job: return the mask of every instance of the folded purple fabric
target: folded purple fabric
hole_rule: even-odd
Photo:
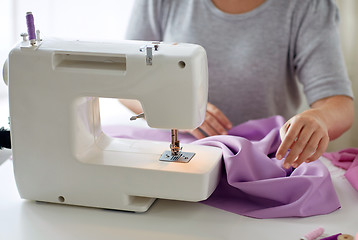
[[[354,188],[358,191],[358,148],[347,148],[349,149],[345,149],[338,152],[324,153],[325,157],[331,160],[334,165],[344,169],[347,170],[344,176],[346,177],[346,178]]]
[[[292,217],[297,216],[302,217],[329,213],[338,209],[340,205],[327,168],[318,160],[308,164],[303,164],[294,170],[292,169],[287,170],[282,167],[282,162],[274,157],[280,143],[279,129],[285,122],[282,117],[276,116],[271,118],[249,121],[233,128],[229,131],[229,135],[214,136],[195,141],[195,137],[185,134],[180,134],[179,138],[182,142],[212,146],[222,148],[224,167],[222,177],[217,188],[211,196],[202,203],[228,211],[242,215],[258,218]],[[170,141],[169,131],[153,129],[143,129],[114,126],[102,127],[106,133],[114,137],[144,139],[163,141]]]

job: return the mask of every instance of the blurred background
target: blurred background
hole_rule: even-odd
[[[27,31],[25,19],[26,12],[31,11],[34,15],[36,29],[40,29],[42,38],[51,37],[70,39],[101,41],[117,41],[123,39],[128,21],[133,7],[133,0],[103,0],[99,1],[91,0],[34,0],[30,1],[26,0],[0,0],[0,70],[1,70],[9,52],[16,43],[21,40],[20,33]],[[341,23],[341,42],[349,74],[354,90],[356,98],[358,96],[358,44],[355,43],[358,36],[358,1],[354,0],[336,0],[340,9]],[[330,142],[329,151],[338,150],[349,147],[358,147],[358,100],[355,100],[356,104],[356,119],[353,128],[336,141]],[[0,126],[9,127],[8,122],[8,100],[7,87],[2,80],[2,71],[0,71]]]

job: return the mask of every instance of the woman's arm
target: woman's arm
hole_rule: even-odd
[[[129,109],[136,114],[139,114],[143,112],[142,106],[141,105],[139,101],[138,100],[124,99],[119,99],[120,102]]]
[[[315,102],[311,105],[311,109],[305,111],[293,117],[284,124],[280,131],[282,142],[276,154],[276,158],[279,160],[284,157],[288,150],[290,150],[285,160],[284,165],[285,168],[289,168],[290,166],[297,167],[304,162],[310,162],[316,160],[323,154],[327,147],[330,140],[334,140],[350,128],[353,124],[354,112],[354,107],[352,98],[345,96],[334,96],[322,99]]]

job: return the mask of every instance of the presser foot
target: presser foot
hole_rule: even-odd
[[[173,155],[171,151],[167,150],[169,151],[165,151],[161,156],[159,160],[162,161],[173,162],[177,162],[186,163],[188,162],[194,157],[195,153],[189,152],[182,152],[180,151],[177,155]]]

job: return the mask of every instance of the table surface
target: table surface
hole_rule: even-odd
[[[298,239],[306,233],[320,226],[325,229],[325,234],[330,235],[341,232],[353,235],[358,231],[358,192],[354,190],[343,176],[344,171],[333,166],[328,160],[324,159],[324,163],[330,170],[335,188],[338,194],[342,208],[330,214],[326,215],[302,218],[255,219],[238,215],[208,206],[200,203],[196,203],[158,199],[147,213],[136,213],[47,203],[25,200],[21,199],[17,191],[13,171],[12,160],[5,160],[0,166],[0,239],[10,239],[14,240],[23,239],[29,240],[54,239],[68,240],[73,239],[84,239],[88,240],[95,239],[139,239],[174,240],[179,239],[184,240],[253,239],[270,239],[281,240]],[[10,156],[9,152],[0,151],[0,156]]]

